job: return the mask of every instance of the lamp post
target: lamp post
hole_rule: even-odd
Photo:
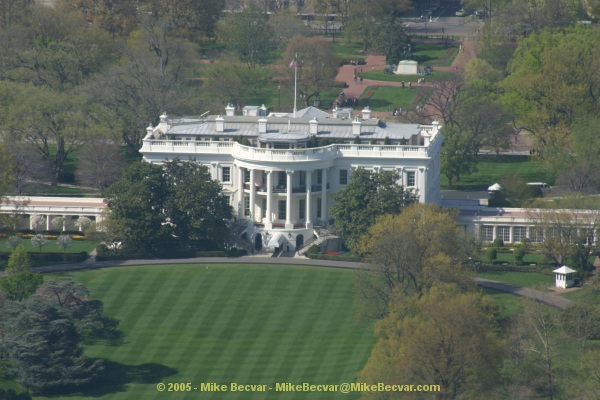
[[[281,89],[281,85],[279,83],[278,86],[278,108],[281,109],[280,94]]]

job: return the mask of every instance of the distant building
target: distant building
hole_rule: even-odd
[[[313,237],[315,227],[326,227],[330,221],[329,208],[332,203],[332,195],[346,187],[355,169],[364,168],[376,171],[396,170],[400,177],[399,183],[415,190],[421,202],[440,202],[440,156],[442,137],[439,124],[435,122],[430,125],[406,124],[390,124],[372,117],[369,108],[363,109],[360,116],[352,116],[351,111],[333,110],[332,115],[311,107],[296,112],[296,118],[286,113],[269,113],[265,107],[246,107],[236,114],[234,106],[227,105],[224,115],[214,115],[203,118],[170,118],[163,114],[157,127],[149,126],[140,151],[146,161],[158,164],[177,157],[183,160],[193,159],[209,168],[213,178],[220,182],[234,209],[238,219],[248,221],[247,235],[259,249],[271,243],[270,247],[287,246],[294,250]]]

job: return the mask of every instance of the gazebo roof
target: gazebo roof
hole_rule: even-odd
[[[563,266],[551,272],[562,274],[568,274],[578,272],[566,266]]]

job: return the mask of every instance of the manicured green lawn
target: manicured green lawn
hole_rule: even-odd
[[[450,66],[458,54],[459,48],[457,45],[453,46],[449,43],[447,46],[442,43],[414,43],[414,53],[419,66],[423,65],[444,66]]]
[[[360,394],[322,393],[285,393],[272,391],[265,393],[158,393],[156,383],[190,382],[194,388],[205,382],[255,384],[267,384],[274,388],[276,382],[339,384],[352,381],[367,359],[375,340],[371,324],[356,322],[353,301],[353,271],[322,268],[278,265],[167,265],[107,269],[72,273],[73,277],[90,287],[93,298],[103,300],[107,314],[122,320],[120,327],[124,335],[121,345],[98,344],[87,348],[87,355],[107,359],[110,370],[106,381],[81,396],[67,399],[99,398],[117,399],[356,399]]]
[[[539,265],[544,264],[544,257],[539,253],[526,253],[523,261],[523,265],[529,265],[534,263]],[[502,252],[498,251],[496,261],[506,262],[511,265],[514,263],[514,253],[510,252]],[[485,259],[485,251],[481,253],[482,259]]]
[[[91,252],[99,243],[94,241],[78,240],[73,240],[70,247],[65,251],[68,253]],[[49,240],[47,245],[42,247],[42,252],[53,253],[63,253],[63,248],[59,246],[57,240]],[[21,241],[21,245],[29,252],[39,252],[39,248],[32,246],[31,239],[25,238]],[[11,251],[12,249],[8,245],[7,239],[0,239],[0,251]]]
[[[366,58],[366,54],[362,50],[362,43],[355,41],[349,41],[346,39],[339,39],[332,43],[332,47],[334,52],[339,58],[344,59],[350,60],[355,59],[362,59]]]
[[[571,300],[575,301],[579,300],[589,302],[600,305],[600,293],[597,292],[588,287],[584,286],[577,290],[572,291],[561,294],[561,296]]]
[[[486,155],[480,157],[480,162],[478,166],[478,171],[469,175],[463,175],[460,182],[455,182],[450,188],[460,190],[485,190],[491,185],[507,175],[513,173],[517,174],[528,182],[545,182],[552,185],[554,181],[551,176],[540,164],[533,161],[528,156],[512,155]],[[443,174],[440,176],[442,189],[449,189],[448,180]]]
[[[488,288],[481,289],[494,300],[501,308],[500,316],[500,320],[507,320],[514,314],[518,313],[522,308],[522,298],[518,296]]]
[[[418,105],[422,105],[430,94],[432,89],[423,87],[425,88],[414,87],[410,89],[398,87],[372,86],[368,86],[359,99],[361,106],[369,106],[374,111],[388,111],[388,109],[401,108],[405,109],[409,107],[413,108]]]
[[[523,272],[481,272],[476,274],[477,277],[499,281],[520,286],[536,288],[540,287],[541,288],[552,285],[554,282],[554,277],[549,275],[545,275],[537,273]]]
[[[402,82],[403,81],[408,82],[412,82],[416,83],[419,79],[425,77],[426,82],[433,81],[448,80],[452,79],[456,75],[452,72],[446,71],[437,71],[435,70],[429,74],[425,76],[419,75],[401,75],[385,73],[383,70],[366,70],[363,72],[358,74],[359,78],[361,76],[365,79],[380,81]]]

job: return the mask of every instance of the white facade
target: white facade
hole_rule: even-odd
[[[225,114],[199,118],[170,119],[162,115],[158,126],[148,128],[140,151],[146,161],[158,164],[177,157],[183,160],[192,159],[210,169],[213,178],[220,182],[238,217],[248,221],[248,237],[256,242],[255,235],[260,234],[265,247],[270,240],[283,237],[292,250],[313,236],[313,226],[328,226],[332,195],[345,188],[356,168],[364,168],[377,171],[397,171],[401,177],[399,183],[416,191],[421,202],[440,202],[440,153],[442,138],[439,125],[387,124],[383,121],[370,118],[370,110],[364,109],[361,117],[341,119],[311,108],[298,111],[299,119],[285,114],[267,115],[263,106],[251,114],[234,115],[234,107],[228,106]],[[319,147],[309,147],[313,143]]]

